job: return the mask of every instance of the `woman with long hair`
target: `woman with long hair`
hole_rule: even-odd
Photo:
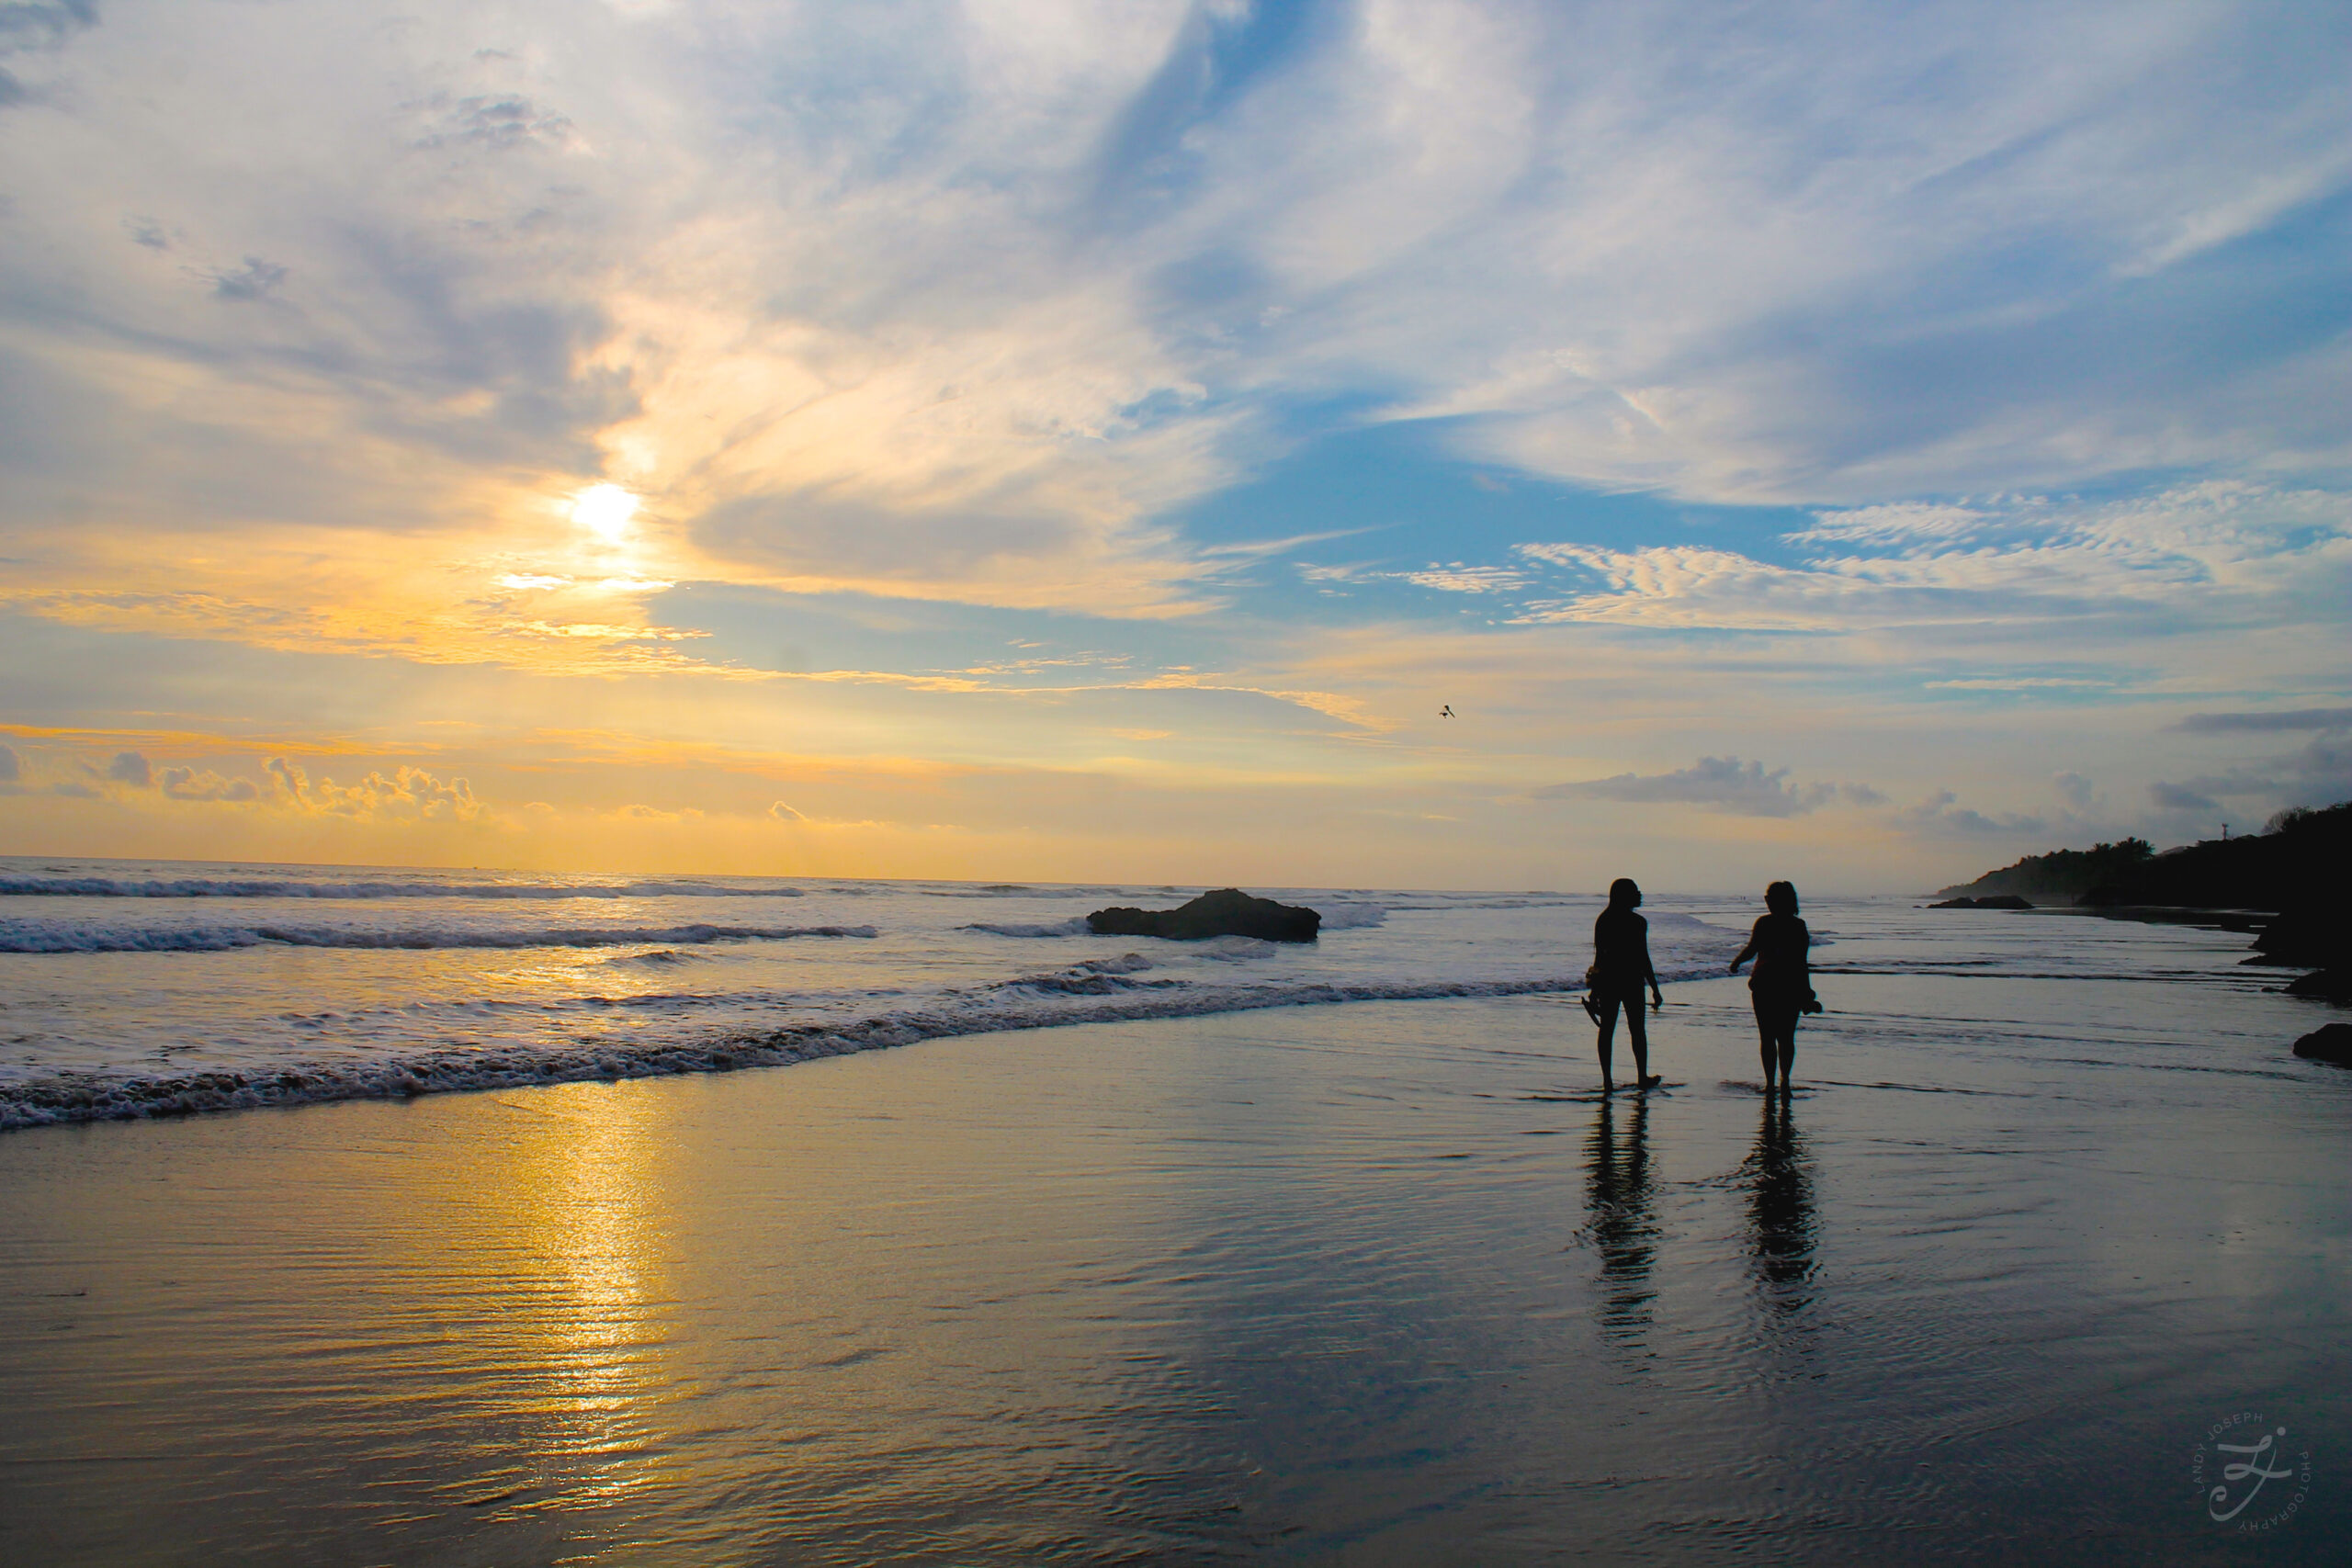
[[[1768,913],[1757,920],[1748,942],[1729,967],[1735,976],[1752,956],[1756,964],[1749,981],[1753,1010],[1758,1028],[1766,1091],[1788,1089],[1793,1058],[1795,1032],[1800,1012],[1820,1010],[1809,981],[1809,929],[1798,916],[1798,897],[1791,882],[1775,880],[1765,892]]]
[[[1621,1007],[1624,1014],[1640,1089],[1654,1088],[1661,1079],[1648,1072],[1645,1022],[1642,1011],[1642,987],[1647,985],[1654,1008],[1662,1008],[1662,998],[1646,946],[1647,921],[1634,911],[1643,900],[1638,886],[1629,878],[1619,878],[1611,886],[1608,906],[1595,921],[1595,958],[1588,976],[1592,992],[1585,1006],[1598,1026],[1598,1051],[1605,1091],[1613,1091],[1612,1063],[1614,1028]]]

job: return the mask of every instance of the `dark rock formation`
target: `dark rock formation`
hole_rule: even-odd
[[[2263,930],[2253,944],[2258,956],[2247,962],[2293,967],[2330,967],[2352,964],[2352,918],[2339,902],[2331,907],[2307,903],[2285,909]]]
[[[1205,893],[1175,909],[1155,911],[1120,906],[1095,911],[1087,918],[1095,934],[1157,937],[1187,941],[1234,935],[1282,942],[1312,942],[1319,936],[1320,915],[1310,908],[1287,906],[1229,888]]]
[[[2036,907],[2022,897],[2012,895],[1996,895],[1982,898],[1956,897],[1927,906],[1932,908],[1962,908],[2008,910],[2027,910]]]
[[[2340,1003],[2352,1002],[2352,922],[2341,903],[2307,902],[2290,908],[2266,925],[2254,942],[2256,953],[2245,964],[2317,970],[2296,978],[2287,988],[2288,994]]]
[[[2337,1003],[2352,1002],[2352,964],[2343,964],[2301,976],[2286,987],[2287,994],[2299,997],[2316,998]]]
[[[2352,1024],[2337,1022],[2329,1024],[2296,1041],[2293,1053],[2299,1056],[2352,1066]]]

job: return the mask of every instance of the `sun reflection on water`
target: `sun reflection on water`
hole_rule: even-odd
[[[670,1341],[664,1309],[668,1297],[657,1224],[655,1111],[643,1097],[624,1091],[579,1096],[559,1115],[535,1114],[507,1150],[504,1184],[477,1195],[514,1217],[513,1254],[528,1274],[512,1298],[507,1334],[529,1383],[526,1405],[543,1423],[547,1452],[590,1461],[591,1472],[567,1478],[570,1500],[604,1499],[658,1482],[661,1472],[650,1438],[666,1382],[664,1357]]]

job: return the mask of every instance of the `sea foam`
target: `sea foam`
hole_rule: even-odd
[[[573,1048],[436,1049],[365,1062],[299,1062],[271,1068],[119,1077],[81,1074],[0,1084],[0,1129],[363,1099],[407,1098],[435,1092],[719,1072],[783,1065],[932,1040],[1054,1025],[1150,1020],[1350,1001],[1514,996],[1563,990],[1578,982],[1557,975],[1515,981],[1190,986],[1176,981],[1137,982],[1124,976],[1068,972],[1024,976],[989,987],[983,995],[944,999],[840,1023],[730,1032],[692,1043],[620,1042]]]

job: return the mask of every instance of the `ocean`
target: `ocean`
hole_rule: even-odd
[[[69,860],[0,858],[0,1126],[769,1066],[917,1041],[1060,1023],[1180,1017],[1301,1004],[1528,994],[1580,986],[1600,898],[1555,893],[1409,893],[1284,888],[1252,890],[1319,910],[1325,937],[1310,945],[1234,938],[1187,943],[1091,935],[1084,916],[1109,904],[1170,908],[1202,888],[722,877],[619,878],[443,870]],[[1655,964],[1670,979],[1718,969],[1744,940],[1743,914],[1716,900],[1668,898],[1648,906]]]

